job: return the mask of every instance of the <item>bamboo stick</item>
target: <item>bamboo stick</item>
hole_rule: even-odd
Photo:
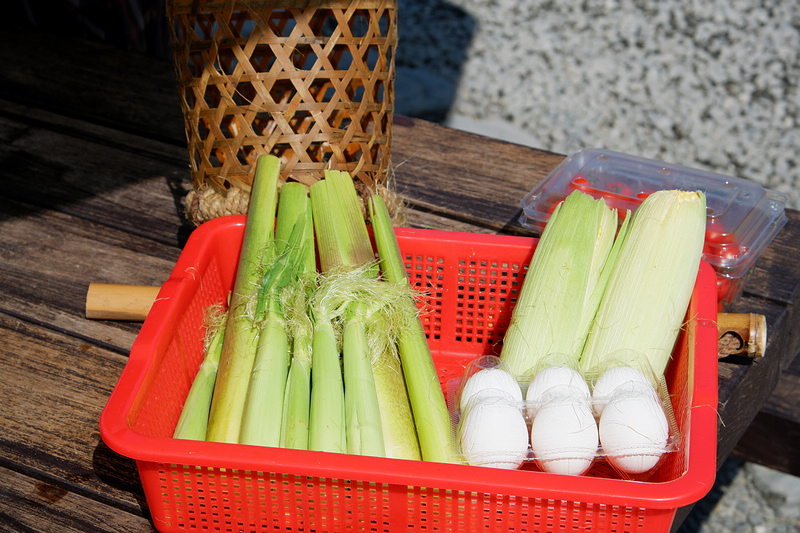
[[[161,287],[157,286],[124,285],[119,284],[90,283],[87,292],[85,308],[86,319],[94,319],[144,321],[154,302]]]

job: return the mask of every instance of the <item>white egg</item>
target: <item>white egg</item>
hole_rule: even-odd
[[[536,415],[536,411],[541,404],[543,397],[547,391],[556,386],[568,386],[576,388],[583,392],[588,397],[590,393],[588,386],[583,376],[575,370],[566,366],[551,366],[543,369],[534,376],[526,392],[526,402],[528,415],[529,419],[533,419]]]
[[[629,366],[618,366],[607,369],[594,384],[592,394],[594,410],[597,416],[600,416],[606,404],[612,396],[615,390],[624,385],[634,383],[651,384],[648,379],[641,371]]]
[[[516,469],[524,462],[528,454],[528,432],[526,422],[518,404],[511,402],[504,396],[483,396],[480,401],[472,401],[459,425],[459,441],[462,453],[469,465],[507,469]]]
[[[585,396],[578,394],[565,401],[561,396],[545,402],[540,406],[531,426],[531,449],[537,462],[542,469],[548,472],[567,475],[581,475],[591,467],[598,449],[598,429],[588,400]],[[552,388],[551,393],[556,391]]]
[[[509,393],[504,390],[493,388],[487,388],[485,389],[477,390],[471,395],[461,411],[461,419],[476,405],[502,400],[513,405],[518,409],[522,409],[517,399]]]
[[[614,394],[605,407],[599,422],[599,432],[601,444],[608,461],[620,471],[631,474],[640,474],[648,471],[655,467],[666,449],[669,436],[669,424],[658,395],[652,386],[639,383],[631,383],[617,388]]]
[[[485,368],[471,375],[462,388],[459,404],[460,410],[464,412],[472,396],[481,391],[491,390],[505,393],[511,397],[514,402],[522,403],[522,392],[519,384],[512,374],[499,367]]]

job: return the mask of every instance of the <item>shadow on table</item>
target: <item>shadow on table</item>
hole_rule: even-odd
[[[114,489],[130,495],[136,502],[135,506],[131,506],[127,510],[136,514],[140,514],[144,517],[150,519],[150,512],[134,460],[121,456],[109,448],[104,442],[100,441],[95,449],[92,459],[93,463],[93,471],[99,480]]]
[[[124,223],[129,230],[182,245],[191,228],[185,221],[182,205],[183,196],[190,188],[186,137],[173,64],[167,52],[163,10],[163,0],[58,0],[13,0],[0,25],[4,27],[0,61],[13,66],[0,73],[0,96],[13,104],[5,112],[11,125],[0,131],[0,162],[8,171],[5,178],[6,198],[20,201],[33,210],[43,208],[64,212],[115,227]],[[396,54],[396,113],[440,122],[446,117],[453,102],[462,64],[477,23],[463,10],[443,0],[398,0],[399,45]],[[176,236],[174,215],[159,221],[148,206],[126,205],[115,200],[119,190],[156,179],[166,180],[182,224]],[[0,218],[13,216],[5,210]],[[123,52],[119,49],[134,50],[140,53]],[[127,24],[137,27],[120,30]]]
[[[168,59],[170,57],[169,34],[166,18],[166,0],[7,0],[9,11],[4,16],[5,22],[9,23],[29,25],[42,31],[68,37],[99,41],[124,49],[142,52],[151,56]]]

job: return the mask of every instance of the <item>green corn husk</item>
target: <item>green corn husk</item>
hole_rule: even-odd
[[[340,355],[340,336],[333,324],[340,312],[340,303],[334,302],[318,289],[314,295],[311,308],[313,321],[311,392],[308,445],[311,450],[343,453],[347,452],[345,396]],[[310,189],[311,206],[321,270],[325,272],[355,265],[370,258],[362,259],[357,255],[365,252],[354,246],[352,235],[358,228],[351,230],[346,223],[347,219],[335,210],[342,207],[327,177],[339,174],[326,172],[326,178],[314,184]]]
[[[183,407],[173,435],[174,438],[194,440],[205,440],[208,423],[209,411],[218,369],[225,329],[225,316],[224,313],[209,326],[210,333],[210,340],[206,348],[206,353],[194,378]]]
[[[268,446],[280,446],[283,429],[283,419],[285,392],[290,363],[289,340],[283,305],[283,295],[288,287],[300,283],[299,276],[306,258],[305,250],[307,197],[292,195],[292,188],[281,188],[274,244],[275,257],[263,276],[254,314],[255,322],[260,329],[260,334],[257,351],[247,392],[239,443]]]
[[[312,365],[309,427],[308,434],[308,450],[342,453],[347,452],[344,389],[339,354],[339,345],[338,336],[329,317],[318,310],[314,314],[314,329],[312,343]]]
[[[574,191],[552,213],[535,250],[503,342],[501,357],[508,371],[521,380],[528,379],[537,366],[547,361],[551,364],[577,363],[607,279],[609,257],[616,257],[612,254],[618,222],[616,210],[608,208],[602,199],[596,200],[581,191]]]
[[[419,444],[422,460],[450,463],[459,462],[454,436],[444,395],[414,300],[410,296],[401,303],[409,325],[399,334],[397,346]],[[409,286],[407,275],[387,207],[381,197],[373,196],[370,200],[370,215],[382,272],[388,282],[405,287]]]
[[[304,205],[305,230],[303,235],[301,258],[297,273],[298,279],[284,294],[283,304],[291,350],[291,360],[285,390],[283,408],[283,419],[280,446],[296,449],[308,449],[308,433],[310,409],[312,348],[313,326],[310,317],[309,301],[316,282],[316,255],[314,246],[313,225],[310,202],[305,185],[290,182],[285,184],[281,190],[281,198],[287,197],[291,203],[299,202]],[[279,226],[276,232],[276,239],[281,240],[284,232]]]
[[[362,319],[363,311],[356,306],[351,306],[347,312],[342,330],[343,369],[345,392],[346,432],[348,453],[384,457],[385,451],[383,428],[375,382],[371,366],[371,355],[367,340],[366,328]]]
[[[310,317],[308,284],[304,283],[288,293],[284,304],[287,320],[287,328],[291,345],[291,361],[286,384],[283,407],[283,424],[281,436],[281,446],[294,449],[308,449],[311,390],[311,374],[313,327]]]
[[[392,325],[395,321],[392,302],[400,298],[397,288],[379,280],[375,256],[352,179],[346,172],[326,172],[325,179],[311,187],[311,196],[322,274],[319,300],[314,313],[317,326],[324,321],[326,329],[333,326],[342,333],[340,338],[344,372],[344,393],[331,400],[338,404],[344,398],[344,419],[336,418],[335,428],[343,423],[346,430],[346,443],[351,453],[382,455],[389,453],[394,457],[419,458],[413,425],[403,423],[408,419],[400,411],[407,402],[404,386],[397,387],[398,374],[391,376],[388,370],[397,368],[393,353],[386,343],[394,344]],[[312,402],[311,425],[315,423],[314,390],[316,386],[318,353],[314,352],[312,379]],[[390,340],[382,342],[374,341],[379,336]],[[382,324],[383,329],[375,331],[374,324]],[[330,405],[326,405],[327,417],[331,415]],[[337,408],[336,416],[343,412]],[[397,416],[397,423],[390,419]],[[401,432],[411,429],[410,434]]]
[[[395,301],[388,312],[372,313],[367,320],[368,341],[372,355],[371,366],[377,393],[384,438],[385,457],[412,460],[421,460],[422,456],[397,346],[397,339],[408,327],[413,327],[413,323],[408,323],[409,316],[403,312],[402,302]],[[412,296],[398,293],[395,297],[405,299]]]
[[[230,299],[229,309],[218,374],[211,405],[206,440],[238,443],[247,390],[257,350],[259,332],[253,321],[248,308],[260,283],[262,268],[262,258],[273,237],[280,166],[280,161],[275,156],[261,156],[257,161],[252,186],[250,204],[234,286]]]
[[[687,310],[696,279],[705,238],[706,200],[702,192],[665,190],[655,192],[646,198],[633,214],[629,229],[609,279],[581,356],[581,367],[588,376],[600,375],[607,360],[615,360],[619,363],[637,363],[628,359],[641,355],[647,359],[649,369],[657,379],[663,375]]]

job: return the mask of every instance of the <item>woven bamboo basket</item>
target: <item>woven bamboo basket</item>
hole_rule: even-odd
[[[402,206],[393,193],[390,155],[394,98],[394,58],[397,36],[395,0],[169,0],[166,10],[172,31],[173,55],[185,122],[193,186],[186,200],[186,215],[195,225],[224,214],[246,214],[254,164],[260,154],[272,154],[281,158],[281,184],[291,180],[310,185],[323,178],[325,168],[349,171],[363,200],[375,193],[385,197],[397,225],[403,224]]]

